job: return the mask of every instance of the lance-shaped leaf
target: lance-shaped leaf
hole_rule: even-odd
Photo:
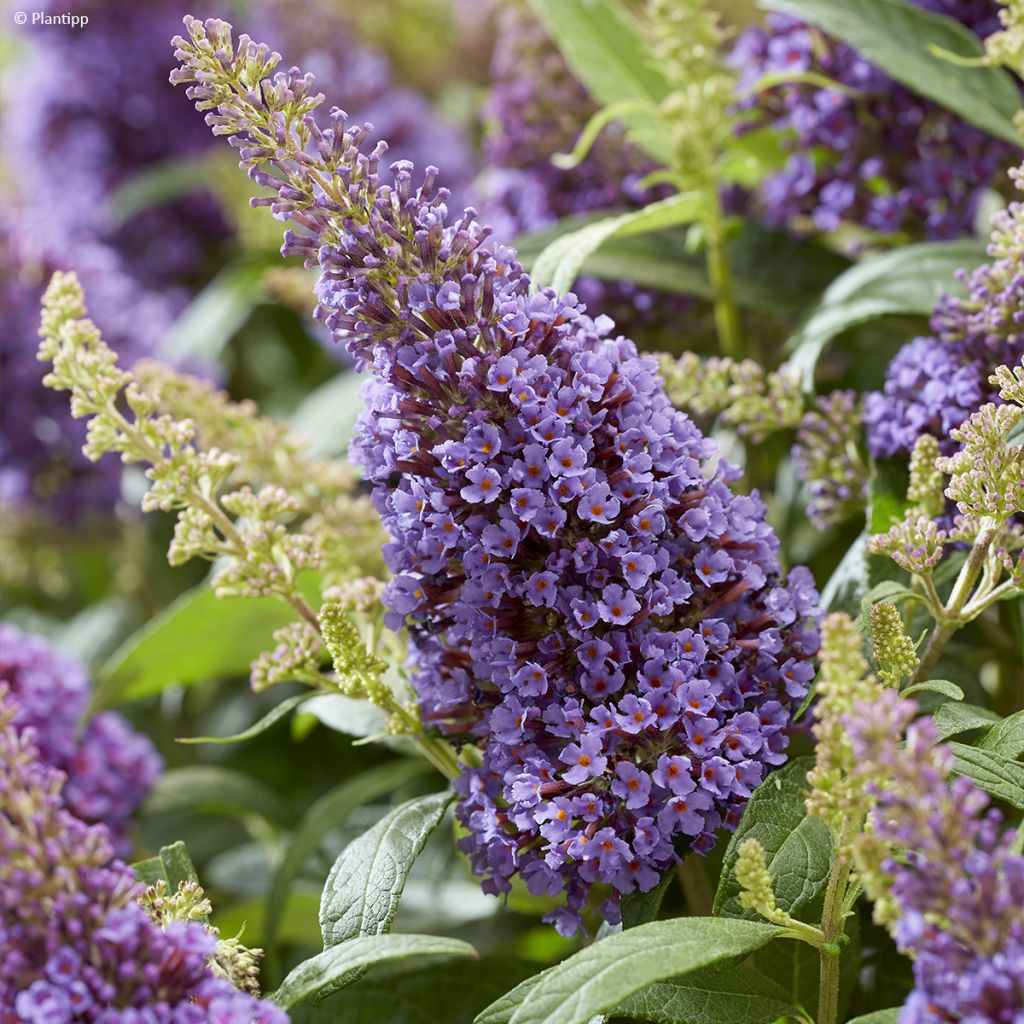
[[[612,1010],[636,992],[655,982],[703,968],[726,959],[742,956],[766,945],[782,933],[782,929],[765,923],[721,918],[683,918],[652,923],[618,933],[585,948],[543,975],[538,983],[529,991],[510,1019],[510,1024],[587,1024],[595,1016]]]
[[[706,199],[699,193],[689,192],[675,195],[651,204],[639,210],[605,218],[557,238],[537,258],[533,265],[532,274],[535,287],[550,286],[560,294],[570,289],[587,258],[610,239],[640,235],[680,224],[690,223],[699,218]]]
[[[424,935],[398,935],[385,934],[360,937],[326,950],[294,968],[279,988],[270,997],[276,1004],[286,1009],[304,1001],[324,996],[335,987],[339,979],[357,977],[361,968],[368,968],[378,963],[425,955],[474,957],[478,954],[470,944],[452,938]]]
[[[175,741],[184,744],[209,744],[218,745],[239,743],[260,735],[302,703],[310,699],[312,694],[301,693],[281,701],[250,727],[236,734],[222,736],[180,737]]]
[[[963,743],[951,742],[949,746],[956,756],[954,772],[959,775],[966,775],[980,787],[991,795],[1019,809],[1024,810],[1024,764],[1007,758],[988,750],[979,749]]]
[[[198,877],[184,842],[179,841],[171,845],[162,847],[157,856],[131,864],[139,882],[147,886],[151,886],[162,880],[166,882],[170,892],[175,892],[181,882],[198,882]]]
[[[1024,711],[1019,711],[997,722],[977,741],[976,746],[1011,760],[1018,760],[1024,753]]]
[[[287,899],[289,888],[307,860],[318,848],[329,832],[346,819],[358,807],[380,798],[429,769],[427,763],[403,759],[372,768],[332,789],[309,808],[298,827],[274,875],[267,896],[267,909],[264,940],[268,951],[268,958],[273,962],[278,924]]]

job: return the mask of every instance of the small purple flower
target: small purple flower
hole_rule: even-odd
[[[560,759],[569,766],[562,776],[566,781],[575,785],[588,779],[602,775],[607,765],[607,759],[602,752],[603,745],[601,738],[590,733],[581,737],[580,742],[568,744],[560,754]]]
[[[615,772],[617,779],[612,785],[612,791],[624,801],[627,809],[633,810],[647,806],[651,783],[650,777],[630,762],[620,761],[616,766]]]

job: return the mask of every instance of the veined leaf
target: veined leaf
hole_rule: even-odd
[[[615,1015],[658,1024],[768,1024],[793,1012],[793,1002],[778,984],[744,965],[723,969],[711,968],[698,971],[674,981],[657,983],[638,992],[615,1009]]]
[[[653,59],[639,26],[626,9],[614,0],[530,0],[534,13],[545,27],[551,40],[560,50],[574,76],[582,83],[598,106],[604,107],[630,100],[639,101],[638,108],[629,114],[626,122],[628,139],[664,166],[670,165],[675,157],[672,139],[658,107],[669,91],[669,86]]]
[[[1024,711],[1019,711],[996,722],[975,744],[978,748],[989,751],[1011,760],[1016,760],[1024,756]]]
[[[630,996],[653,983],[749,953],[769,943],[782,932],[778,927],[760,922],[719,918],[681,918],[656,922],[620,932],[581,950],[542,976],[538,984],[530,990],[511,1017],[511,1024],[586,1024],[596,1015],[612,1010]]]
[[[345,992],[343,1010],[339,1009],[338,1001],[330,1000],[316,1006],[296,1006],[290,1012],[291,1024],[444,1024],[469,1024],[475,1014],[534,966],[528,962],[502,955],[469,962],[464,960],[436,961],[403,965],[401,971],[381,971],[378,977],[372,975]],[[443,992],[443,1009],[439,1009],[439,995]]]
[[[231,744],[245,741],[261,734],[305,701],[311,699],[311,695],[307,693],[301,693],[280,702],[254,724],[242,732],[228,736],[178,737],[176,742],[183,744]]]
[[[557,969],[557,965],[548,968],[522,980],[513,988],[490,1004],[475,1017],[473,1024],[509,1024],[515,1011],[525,999],[541,982],[545,978]]]
[[[920,682],[907,687],[900,692],[901,697],[907,697],[919,692],[933,692],[948,697],[954,701],[963,701],[965,696],[964,691],[958,685],[948,680],[934,679]]]
[[[819,819],[808,816],[805,807],[807,771],[813,766],[813,758],[805,757],[796,759],[770,775],[754,792],[726,849],[713,911],[730,918],[759,919],[755,912],[743,909],[739,903],[740,887],[734,875],[740,843],[749,838],[757,839],[765,849],[767,866],[773,879],[778,905],[795,916],[825,890],[831,863],[831,842],[827,827]]]
[[[428,763],[407,759],[400,759],[372,768],[338,785],[314,803],[304,815],[275,873],[268,892],[264,939],[269,957],[274,956],[277,927],[286,902],[289,888],[307,860],[318,848],[328,833],[342,822],[358,807],[389,794],[396,788],[429,770]]]
[[[855,265],[835,279],[810,313],[800,329],[787,341],[786,348],[790,353],[789,361],[801,369],[806,389],[812,390],[817,362],[827,343],[847,329],[874,318],[891,315],[930,315],[937,299],[944,292],[961,295],[965,287],[953,277],[959,268],[972,269],[985,260],[985,246],[980,240],[967,239],[957,241],[903,246]],[[887,4],[894,0],[876,0]],[[838,9],[846,5],[830,5]]]
[[[324,995],[341,978],[357,976],[359,970],[381,962],[430,955],[476,957],[476,950],[466,942],[446,937],[407,934],[399,935],[384,934],[359,937],[324,951],[294,968],[277,991],[270,996],[272,1001],[286,1009],[306,1000]]]
[[[1020,92],[1011,75],[1002,68],[987,66],[968,66],[943,59],[931,51],[932,47],[966,59],[984,56],[984,47],[977,36],[953,18],[935,14],[901,0],[790,0],[764,0],[765,7],[806,21],[845,42],[906,87],[959,114],[965,120],[1019,147],[1022,140],[1012,121],[1020,106]]]
[[[954,772],[959,775],[966,775],[980,787],[991,795],[1024,811],[1024,764],[993,752],[957,742],[951,742],[949,746],[956,756]]]
[[[698,220],[705,200],[699,192],[678,194],[651,204],[639,210],[596,221],[576,231],[560,236],[537,257],[532,270],[533,283],[537,287],[551,286],[557,293],[564,293],[570,289],[586,259],[606,241],[614,237],[628,237]]]
[[[962,703],[947,703],[940,706],[932,716],[938,740],[943,741],[951,736],[979,728],[988,728],[1000,719],[997,714],[979,706]]]
[[[359,935],[383,933],[388,930],[395,916],[408,873],[427,840],[442,819],[453,798],[449,791],[412,799],[394,809],[369,830],[345,848],[334,863],[322,894],[320,910],[321,929],[325,948],[338,944]]]

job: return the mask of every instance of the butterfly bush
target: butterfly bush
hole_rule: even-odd
[[[763,27],[748,28],[738,39],[730,59],[741,72],[739,108],[748,113],[747,127],[773,127],[792,151],[783,169],[764,178],[755,197],[765,222],[773,226],[795,225],[830,231],[847,221],[884,234],[897,231],[940,240],[972,233],[980,196],[1015,155],[1015,149],[899,84],[849,46],[790,16],[770,13]],[[983,38],[999,29],[999,4],[993,0],[912,0],[917,7],[953,18]],[[793,81],[759,90],[756,85],[765,75],[798,75],[811,72],[833,79],[835,87]]]
[[[88,703],[90,684],[84,665],[52,648],[42,637],[27,635],[13,625],[0,622],[0,683],[19,706],[12,723],[19,731],[31,730],[39,761],[63,773],[66,778],[61,796],[71,814],[88,823],[103,823],[120,853],[128,846],[124,833],[128,821],[159,775],[163,764],[149,740],[134,731],[121,715],[108,711],[92,717],[81,733],[78,726]]]
[[[997,399],[997,390],[988,379],[998,366],[1017,363],[1024,355],[1024,203],[1017,201],[994,217],[992,238],[987,250],[991,260],[970,273],[960,272],[968,295],[963,297],[946,294],[939,299],[931,323],[934,335],[916,339],[899,351],[887,368],[883,390],[867,396],[865,407],[869,449],[876,457],[909,453],[920,436],[928,434],[941,439],[943,451],[949,455],[958,445],[947,435],[984,404]],[[1010,173],[1018,188],[1024,188],[1024,167]]]
[[[889,690],[872,702],[858,705],[845,721],[853,749],[866,775],[874,774],[877,805],[871,815],[872,829],[857,842],[858,865],[869,895],[876,900],[876,916],[890,927],[900,949],[914,957],[914,989],[900,1013],[900,1024],[936,1024],[952,1020],[977,1021],[1016,1021],[1024,1004],[1024,856],[1014,849],[1016,831],[1002,831],[1002,816],[988,797],[966,776],[951,780],[955,756],[946,746],[936,746],[936,729],[929,718],[913,722],[917,705]]]
[[[394,540],[384,550],[394,577],[386,592],[392,627],[409,624],[412,670],[424,720],[472,751],[457,782],[466,849],[491,892],[507,892],[516,873],[536,892],[568,896],[553,918],[562,930],[574,931],[593,884],[613,887],[604,912],[614,918],[618,893],[651,888],[678,856],[673,843],[708,850],[720,825],[731,825],[768,768],[785,760],[786,727],[813,674],[817,596],[806,570],[795,570],[784,585],[762,501],[730,490],[737,473],[666,397],[652,360],[643,359],[606,317],[590,318],[573,296],[534,291],[512,251],[488,241],[471,210],[451,221],[432,167],[416,188],[410,163],[393,164],[393,187],[377,177],[384,143],[365,153],[366,128],[350,128],[337,108],[323,128],[312,114],[323,99],[298,69],[268,77],[280,58],[221,22],[187,20],[172,81],[184,83],[217,134],[229,134],[252,178],[277,192],[256,200],[303,230],[286,232],[284,250],[320,267],[319,313],[350,353],[373,371],[353,456],[374,486],[374,502]]]
[[[142,890],[129,866],[115,859],[111,836],[103,824],[88,825],[68,810],[62,797],[63,774],[47,762],[34,745],[34,731],[13,724],[21,712],[17,701],[0,685],[0,905],[0,1014],[12,1024],[47,1024],[81,1022],[92,1024],[209,1024],[286,1024],[288,1017],[277,1008],[235,988],[228,980],[217,976],[209,964],[217,943],[216,935],[198,923],[178,921],[159,928],[136,901]]]

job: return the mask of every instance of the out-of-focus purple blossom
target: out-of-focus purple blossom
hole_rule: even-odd
[[[63,799],[67,791],[63,776],[34,745],[35,731],[18,723],[25,711],[0,682],[0,949],[0,1012],[9,1024],[134,1024],[144,1021],[154,1024],[288,1024],[286,1013],[239,990],[212,973],[208,961],[216,938],[199,923],[175,923],[161,930],[135,900],[141,889],[128,866],[115,859],[110,836],[103,824],[87,825],[68,810]]]
[[[89,681],[83,664],[53,649],[42,637],[27,635],[10,624],[0,623],[0,687],[5,687],[19,706],[13,724],[19,730],[31,729],[39,760],[66,776],[62,797],[70,812],[88,823],[103,822],[120,851],[127,848],[124,829],[135,808],[139,805],[162,770],[162,761],[147,738],[135,732],[121,715],[108,711],[93,717],[79,734],[79,722],[89,699]]]
[[[730,59],[740,72],[739,90],[746,93],[767,74],[815,72],[835,81],[846,90],[791,81],[745,97],[738,106],[754,117],[745,119],[746,126],[774,126],[792,151],[785,168],[767,177],[755,195],[762,217],[770,225],[829,231],[848,221],[882,233],[904,231],[918,237],[942,239],[973,233],[979,197],[1014,157],[1015,149],[894,81],[854,49],[789,16],[769,13],[764,26],[747,29],[737,41]],[[996,0],[912,0],[917,6],[954,18],[983,38],[999,28]]]
[[[477,745],[483,764],[465,768],[456,783],[467,851],[490,892],[507,893],[517,873],[537,895],[565,893],[568,902],[550,918],[572,932],[595,884],[608,895],[603,913],[614,920],[620,893],[650,888],[683,848],[709,850],[720,827],[735,826],[743,804],[771,766],[784,762],[790,716],[808,689],[817,642],[817,596],[807,570],[795,570],[783,585],[763,502],[730,490],[737,474],[686,416],[671,408],[653,360],[641,358],[605,317],[589,318],[572,295],[536,292],[511,249],[484,244],[489,234],[468,211],[452,221],[432,167],[416,188],[410,163],[393,164],[394,187],[381,183],[376,166],[385,146],[361,153],[365,129],[349,129],[335,108],[329,129],[316,125],[312,75],[278,74],[233,110],[233,73],[214,54],[233,52],[228,25],[186,20],[191,39],[177,39],[182,67],[174,76],[237,147],[257,183],[271,184],[268,164],[291,180],[272,201],[278,216],[295,220],[304,233],[287,232],[284,250],[320,268],[319,311],[350,354],[373,369],[353,456],[374,486],[374,502],[393,538],[384,553],[395,576],[386,593],[391,627],[409,626],[413,672],[424,720],[457,743]],[[320,195],[291,140],[267,151],[261,141],[284,97],[306,114],[304,121],[348,204],[342,212]],[[256,45],[243,36],[237,46],[249,60],[260,59]]]
[[[486,122],[483,149],[483,168],[477,186],[485,216],[499,237],[509,238],[552,225],[557,220],[598,210],[638,208],[658,198],[661,192],[641,189],[641,180],[655,165],[626,141],[621,127],[614,123],[604,129],[583,161],[569,170],[552,164],[552,156],[572,151],[585,126],[598,108],[575,77],[537,19],[523,0],[502,4],[497,14],[496,40],[492,58],[490,91],[485,107]],[[581,299],[591,306],[598,306],[625,328],[660,322],[668,312],[677,314],[688,306],[685,299],[660,295],[626,281],[612,284],[584,276],[576,284]]]
[[[855,752],[866,774],[879,779],[878,805],[873,814],[873,837],[865,841],[869,888],[881,888],[883,916],[892,926],[898,946],[914,955],[915,987],[901,1013],[900,1024],[945,1024],[950,1021],[1015,1021],[1024,1007],[1024,856],[1011,852],[1016,833],[1001,830],[1002,817],[985,794],[966,776],[950,781],[955,758],[948,748],[935,745],[936,733],[930,718],[911,724],[917,706],[888,690],[876,701],[858,707],[846,723]]]
[[[929,433],[939,439],[945,454],[950,455],[958,447],[947,435],[987,402],[999,402],[998,392],[988,380],[999,365],[1016,365],[1024,356],[1024,203],[1017,201],[995,217],[993,238],[987,250],[992,260],[969,274],[962,270],[959,276],[967,288],[966,298],[945,294],[938,301],[931,323],[934,336],[918,338],[900,350],[889,365],[883,390],[867,396],[865,407],[869,446],[875,457],[910,452],[918,436]]]

